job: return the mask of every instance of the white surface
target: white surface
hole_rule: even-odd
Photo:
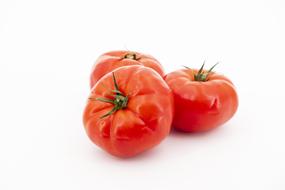
[[[212,1],[208,0],[196,1],[115,1],[65,1],[61,0],[43,1],[0,0],[0,7],[0,171],[0,190],[21,189],[37,190],[42,189],[95,189],[154,190],[161,189],[230,190],[251,189],[266,190],[285,190],[285,144],[284,103],[285,25],[285,4],[283,0],[250,0],[230,1],[224,0]],[[240,99],[240,107],[235,117],[219,129],[208,133],[191,135],[172,133],[160,146],[136,158],[124,160],[115,158],[105,153],[91,143],[85,134],[82,124],[82,113],[89,90],[89,73],[95,58],[105,51],[125,48],[152,54],[161,61],[167,72],[178,69],[183,65],[199,67],[205,58],[209,67],[217,61],[222,63],[215,69],[230,77],[237,87]]]

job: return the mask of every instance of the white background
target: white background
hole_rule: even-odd
[[[60,0],[40,1],[0,0],[0,186],[0,190],[21,189],[37,190],[42,189],[109,189],[140,190],[175,189],[260,190],[285,190],[285,126],[284,122],[285,104],[284,82],[285,62],[285,4],[283,0],[247,0],[231,1],[227,0],[173,1],[135,0],[69,1]],[[152,54],[163,64],[167,72],[182,68],[181,65],[198,68],[206,58],[208,68],[216,62],[221,61],[216,70],[231,78],[237,87],[241,104],[237,113],[228,123],[216,130],[202,134],[185,134],[174,132],[157,147],[137,157],[130,159],[118,159],[104,152],[90,142],[85,133],[82,123],[82,114],[89,91],[89,73],[95,59],[104,51],[126,49]]]

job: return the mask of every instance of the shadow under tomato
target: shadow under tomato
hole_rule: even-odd
[[[159,157],[161,151],[161,147],[157,146],[149,150],[143,152],[132,157],[125,157],[127,158],[122,157],[118,157],[108,153],[108,152],[105,151],[98,148],[94,148],[97,149],[94,151],[96,155],[95,154],[96,158],[101,159],[114,161],[125,162],[138,162],[142,161],[151,160],[151,159]]]
[[[184,132],[184,131],[172,128],[170,134],[170,136],[178,139],[179,138],[208,138],[210,136],[219,135],[227,131],[227,128],[232,128],[226,124],[221,126],[220,126],[216,128],[206,131],[200,132]]]

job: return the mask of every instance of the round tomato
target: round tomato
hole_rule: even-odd
[[[164,76],[164,72],[162,66],[154,57],[136,52],[124,51],[113,51],[105,53],[98,58],[93,67],[92,70],[90,78],[90,87],[92,88],[101,77],[117,68],[124,66],[137,65],[142,65],[153,69],[157,72],[163,77]]]
[[[167,84],[159,74],[152,69],[142,66],[133,65],[121,67],[107,74],[98,81],[91,91],[84,113],[83,120],[86,131],[91,140],[97,145],[106,151],[116,156],[123,157],[130,157],[149,149],[160,143],[169,133],[173,117],[173,99],[171,91]]]
[[[234,85],[229,79],[222,75],[212,72],[213,66],[209,71],[203,70],[204,63],[200,70],[195,70],[188,68],[175,71],[166,75],[165,80],[173,92],[175,111],[172,127],[187,132],[200,132],[209,130],[221,125],[230,119],[236,111],[238,106],[238,97]]]

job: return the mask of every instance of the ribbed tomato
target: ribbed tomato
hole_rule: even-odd
[[[128,157],[133,156],[151,148],[160,143],[169,133],[173,117],[173,99],[171,91],[167,84],[159,74],[152,69],[142,66],[135,65],[121,67],[107,74],[99,80],[91,91],[84,113],[84,123],[87,134],[93,142],[106,151],[116,156],[123,157]]]
[[[186,132],[198,132],[210,130],[221,125],[230,119],[236,111],[238,106],[238,97],[234,85],[229,79],[222,75],[212,72],[213,66],[209,71],[203,70],[204,63],[200,70],[196,70],[188,68],[172,72],[166,75],[165,80],[173,92],[174,99],[175,111],[173,122],[173,127]]]
[[[141,65],[154,69],[159,74],[163,77],[164,76],[164,72],[161,64],[153,57],[149,55],[142,54],[142,53],[126,51],[111,51],[101,55],[97,60],[93,66],[90,78],[90,87],[92,88],[101,77],[117,68],[124,66],[137,65]]]

